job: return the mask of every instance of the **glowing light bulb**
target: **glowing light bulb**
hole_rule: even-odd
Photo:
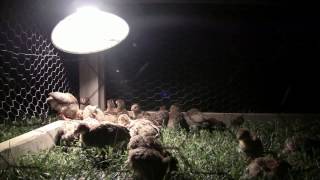
[[[59,22],[54,28],[52,32],[51,37],[54,46],[61,50],[65,52],[77,54],[86,54],[93,53],[106,50],[113,47],[118,44],[127,37],[129,31],[129,27],[127,23],[121,18],[113,14],[105,12],[93,7],[81,7],[74,13],[68,16]]]

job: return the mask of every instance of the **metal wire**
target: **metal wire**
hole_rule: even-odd
[[[0,85],[0,121],[11,121],[24,120],[31,117],[46,118],[49,112],[49,107],[46,102],[46,99],[49,92],[55,91],[59,91],[63,92],[70,91],[70,87],[63,62],[59,55],[47,37],[40,33],[34,28],[23,27],[23,25],[2,20],[0,27]]]

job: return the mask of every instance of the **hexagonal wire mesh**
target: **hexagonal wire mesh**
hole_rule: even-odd
[[[218,32],[208,37],[207,34],[210,33],[210,28],[203,30],[201,34],[194,35],[198,32],[197,27],[187,27],[185,28],[177,27],[169,24],[162,28],[150,28],[144,26],[138,30],[142,32],[132,32],[128,39],[116,48],[109,50],[106,59],[105,73],[106,95],[107,98],[122,98],[126,100],[128,106],[133,103],[140,103],[143,109],[148,110],[156,110],[161,105],[165,105],[168,107],[173,103],[178,103],[185,110],[195,107],[203,111],[222,112],[247,112],[253,109],[257,99],[252,92],[254,89],[247,85],[249,80],[253,81],[252,78],[248,78],[246,72],[251,72],[252,62],[228,58],[227,46],[231,46],[227,40],[231,33],[224,33]],[[216,43],[210,45],[210,53],[205,49],[209,47],[198,45],[201,44],[203,39],[207,39]]]
[[[241,25],[223,20],[221,24],[214,21],[207,21],[183,22],[179,24],[179,19],[157,24],[153,19],[144,18],[140,24],[127,16],[128,22],[132,23],[132,30],[126,40],[116,48],[109,50],[106,57],[106,72],[105,81],[107,98],[122,98],[126,100],[128,105],[135,102],[139,103],[147,110],[155,109],[162,104],[169,105],[175,102],[182,104],[185,110],[193,107],[197,107],[204,111],[227,112],[278,112],[284,110],[289,112],[300,111],[312,111],[317,108],[309,110],[311,106],[296,101],[295,96],[304,100],[306,95],[310,98],[319,97],[317,88],[311,92],[309,86],[316,76],[310,78],[311,71],[301,73],[297,76],[295,72],[312,65],[304,65],[300,63],[292,63],[291,58],[306,59],[305,54],[310,51],[307,46],[302,51],[298,42],[295,46],[296,35],[287,33],[287,28],[277,26],[282,23],[275,22],[271,25],[245,23],[241,21]],[[44,101],[45,95],[51,91],[74,91],[73,79],[67,74],[63,59],[71,59],[75,57],[63,58],[56,53],[44,32],[50,31],[39,31],[39,27],[30,27],[33,23],[22,25],[27,15],[29,20],[36,17],[44,21],[48,21],[52,4],[36,0],[38,7],[34,8],[35,4],[27,2],[23,5],[28,4],[38,11],[33,11],[22,6],[20,0],[17,4],[24,10],[28,9],[28,13],[10,10],[14,15],[9,16],[21,16],[19,22],[10,20],[1,21],[0,48],[0,81],[1,85],[0,92],[0,119],[17,119],[32,116],[47,116],[49,110]],[[293,89],[286,103],[282,103],[290,89]],[[148,10],[156,12],[158,5],[153,9],[148,6]],[[38,16],[40,10],[48,16]],[[146,29],[148,24],[153,24],[152,29]],[[203,44],[203,40],[214,43]],[[291,55],[292,51],[301,53]],[[76,78],[78,73],[72,72]],[[309,82],[303,82],[309,77]],[[297,77],[301,80],[296,82]]]
[[[48,93],[52,91],[70,91],[70,87],[63,63],[60,57],[47,37],[38,32],[39,28],[30,25],[26,26],[10,21],[0,20],[0,76],[0,121],[15,120],[23,120],[30,117],[46,118],[48,116],[49,110],[46,100]]]

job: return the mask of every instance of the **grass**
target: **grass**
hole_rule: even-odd
[[[242,173],[242,167],[245,166],[243,157],[237,152],[237,144],[230,133],[226,131],[215,131],[211,133],[203,130],[193,134],[189,134],[182,130],[180,131],[176,131],[167,129],[163,131],[162,142],[168,147],[172,148],[171,152],[179,160],[179,170],[176,176],[191,179],[233,179],[233,177],[240,177]]]
[[[51,150],[43,151],[35,155],[27,155],[22,157],[19,161],[17,167],[11,167],[5,170],[0,170],[0,179],[131,179],[133,173],[130,168],[126,165],[127,151],[117,151],[110,147],[102,149],[96,148],[82,148],[77,141],[72,147],[62,146],[58,146]],[[247,164],[243,157],[237,151],[238,146],[233,134],[228,131],[213,131],[212,133],[203,130],[198,132],[188,133],[183,130],[177,130],[163,129],[160,139],[164,146],[178,159],[179,165],[179,170],[173,174],[173,179],[240,179],[244,172]],[[267,151],[278,153],[281,149],[286,137],[296,134],[315,136],[319,137],[320,122],[316,120],[306,122],[298,119],[289,121],[259,121],[251,122],[247,121],[243,126],[248,128],[256,133],[261,139]],[[303,152],[284,157],[293,167],[290,171],[290,175],[291,179],[317,179],[320,175],[320,153],[317,153],[312,159]],[[0,131],[4,134],[8,133],[10,137],[15,133]],[[12,128],[18,132],[16,128]],[[10,131],[10,128],[6,129]]]
[[[111,148],[102,149],[94,148],[86,148],[74,147],[70,148],[62,147],[56,147],[55,149],[41,152],[40,154],[34,155],[26,155],[20,159],[19,166],[28,167],[19,172],[16,171],[17,168],[12,168],[10,173],[11,177],[7,176],[8,179],[16,178],[18,177],[22,179],[85,179],[112,179],[115,177],[122,177],[124,179],[131,174],[124,163],[127,156],[126,152],[115,151]]]
[[[50,117],[44,121],[40,119],[35,118],[31,118],[25,121],[17,121],[13,122],[9,125],[10,124],[0,124],[0,142],[2,142],[20,135],[24,133],[28,132],[32,130],[40,127],[48,123],[48,122],[52,122],[57,120],[58,119],[54,117]]]

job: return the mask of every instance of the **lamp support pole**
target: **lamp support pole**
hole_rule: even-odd
[[[92,105],[96,105],[103,110],[105,109],[105,96],[104,75],[104,56],[101,54],[92,54],[94,55],[89,55],[86,57],[82,57],[79,61],[79,77],[80,97],[88,97],[90,100],[90,104]]]

